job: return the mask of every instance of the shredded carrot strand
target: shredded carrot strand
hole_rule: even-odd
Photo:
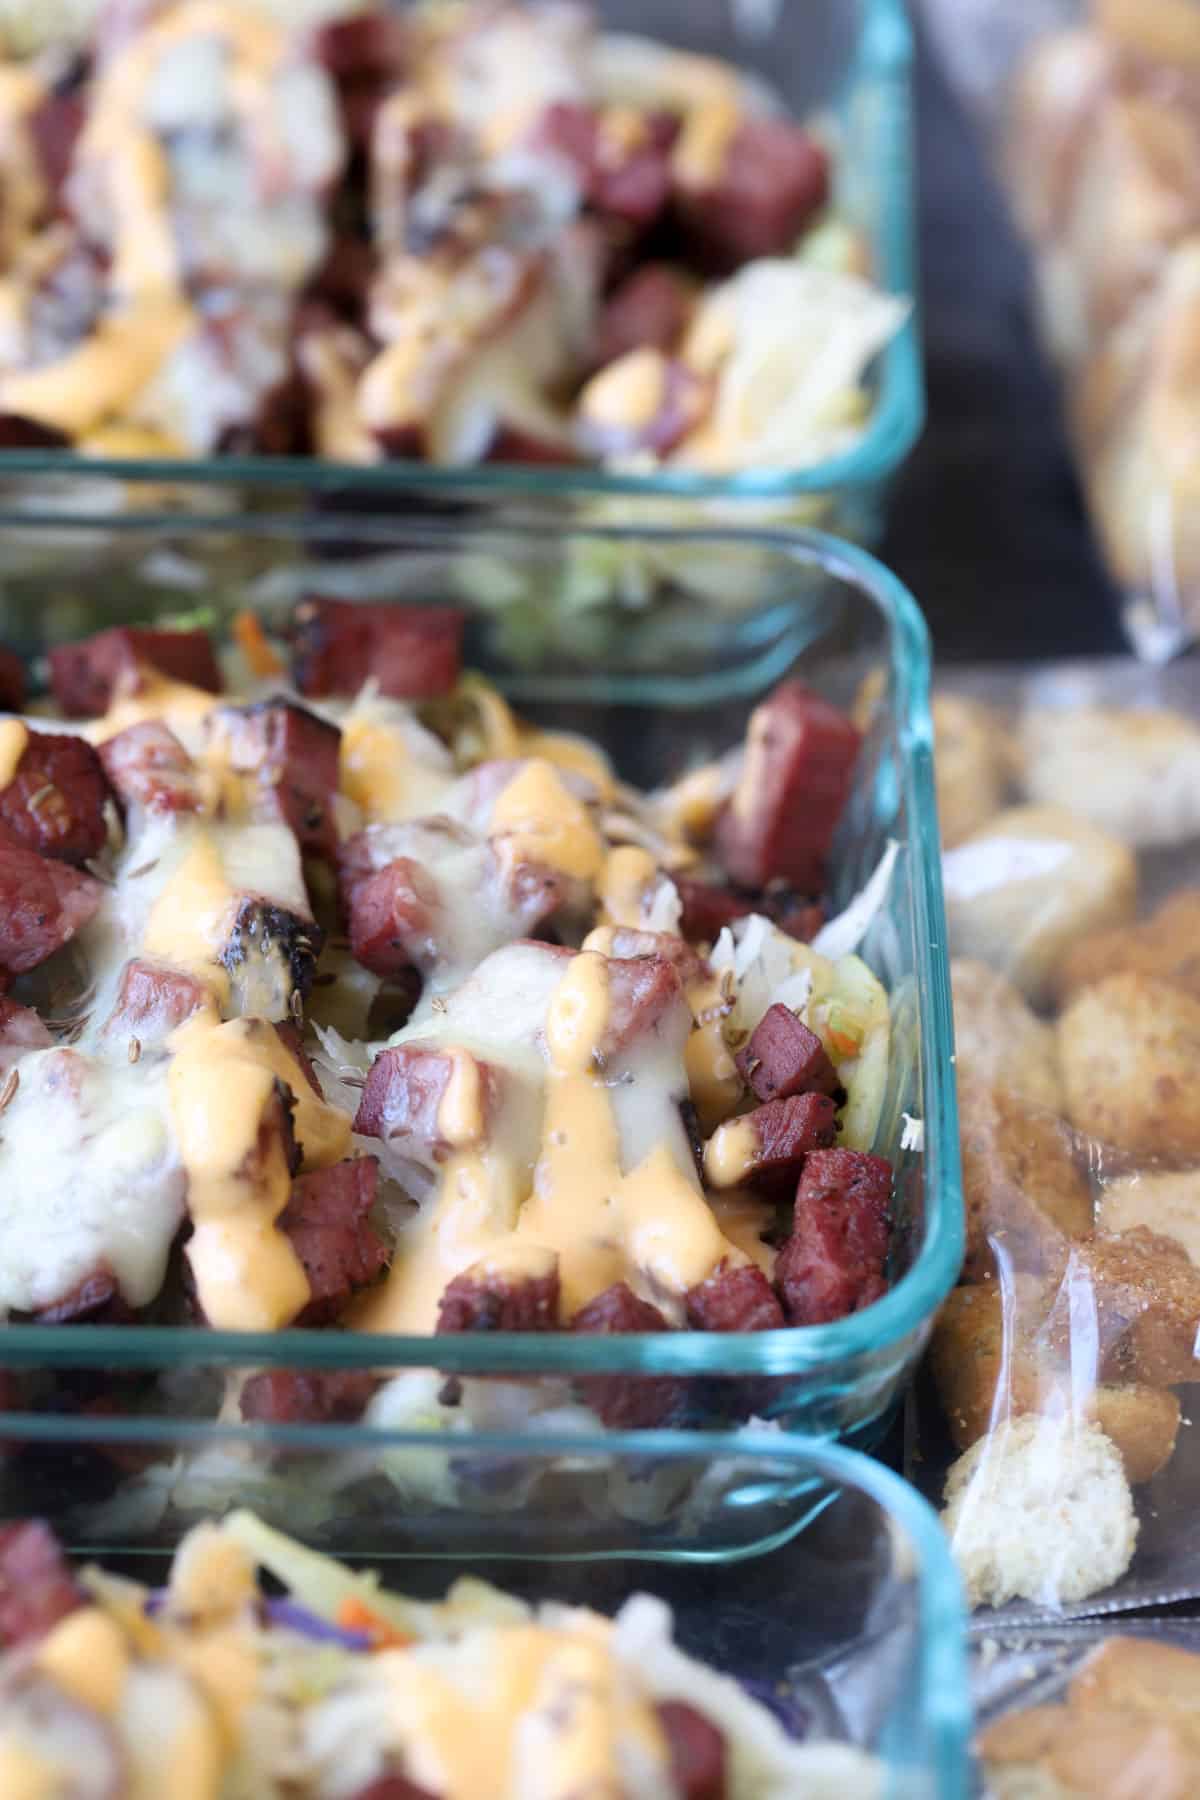
[[[232,633],[238,647],[254,675],[265,678],[283,673],[283,665],[271,646],[256,615],[250,611],[242,610],[235,616],[232,626]]]
[[[336,1623],[344,1630],[362,1632],[370,1637],[373,1649],[399,1648],[408,1646],[414,1641],[411,1635],[398,1631],[357,1597],[349,1597],[342,1602],[338,1611]]]

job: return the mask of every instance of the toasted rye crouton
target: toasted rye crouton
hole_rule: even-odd
[[[1160,1388],[1196,1380],[1200,1373],[1195,1347],[1200,1321],[1200,1273],[1177,1242],[1141,1227],[1115,1236],[1101,1235],[1073,1248],[1069,1270],[1047,1328],[1055,1342],[1063,1342],[1071,1331],[1070,1314],[1086,1296],[1095,1309],[1095,1327],[1102,1378],[1141,1382]]]
[[[1200,1064],[1200,1001],[1171,983],[1138,973],[1115,974],[1078,993],[1058,1022],[1058,1047],[1068,1118],[1077,1129],[1105,1143],[1140,1156],[1190,1158],[1200,1156],[1200,1084],[1195,1077]]]
[[[991,1087],[1007,1089],[1031,1104],[1059,1114],[1063,1109],[1054,1028],[1036,1017],[1015,986],[989,965],[969,958],[957,958],[951,964],[957,1068],[960,1081],[966,1076],[977,1078]]]
[[[1200,1267],[1200,1169],[1162,1171],[1140,1171],[1108,1182],[1097,1197],[1097,1228],[1108,1234],[1119,1234],[1142,1226],[1181,1245],[1195,1266]]]
[[[955,955],[976,957],[1004,971],[1035,1004],[1051,992],[1057,967],[1069,946],[1084,933],[1132,920],[1136,912],[1137,864],[1130,849],[1063,808],[1017,807],[1004,811],[944,856],[943,865],[950,944]]]
[[[1090,933],[1068,949],[1053,977],[1058,1004],[1065,1005],[1079,990],[1117,974],[1141,974],[1164,980],[1200,1000],[1200,890],[1183,890],[1174,894],[1145,922]]]
[[[963,842],[1003,808],[1008,780],[1004,742],[998,721],[982,703],[943,693],[931,702],[935,735],[935,780],[942,843],[947,850]]]
[[[1007,1296],[996,1282],[954,1290],[940,1312],[931,1341],[931,1368],[956,1448],[964,1451],[1001,1419],[1027,1413],[1060,1411],[1080,1398],[1079,1369],[1038,1339],[1051,1297],[1047,1285],[1019,1276]],[[1141,1385],[1102,1384],[1086,1398],[1086,1412],[1116,1445],[1131,1486],[1151,1480],[1166,1463],[1174,1451],[1181,1409],[1174,1393]]]
[[[1070,1242],[1084,1237],[1092,1229],[1092,1200],[1088,1181],[1074,1159],[1070,1134],[1057,1116],[1014,1095],[967,1078],[959,1082],[959,1093],[967,1242],[964,1276],[969,1282],[985,1279],[994,1271],[997,1253],[1005,1255],[1017,1270],[1042,1274],[1062,1267]]]
[[[1051,1418],[1027,1415],[1003,1423],[978,1441],[952,1468],[946,1482],[944,1522],[971,1608],[1025,1598],[1045,1605],[1070,1604],[1110,1587],[1130,1566],[1138,1531],[1130,1490],[1116,1449],[1097,1425],[1069,1417]]]
[[[1168,710],[1073,706],[1066,708],[1036,708],[1023,717],[1017,735],[1024,783],[1030,801],[1069,808],[1134,848],[1187,842],[1200,831],[1200,727],[1190,718]]]

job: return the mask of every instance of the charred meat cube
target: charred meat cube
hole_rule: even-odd
[[[248,897],[241,904],[219,959],[230,976],[231,1007],[235,1013],[275,1021],[289,1018],[300,1007],[311,989],[324,934],[313,920],[304,918],[261,899]]]
[[[421,864],[401,856],[374,873],[342,884],[352,954],[363,966],[384,978],[427,963],[434,913],[439,903],[437,888]]]
[[[591,1375],[580,1379],[579,1386],[585,1403],[597,1414],[605,1426],[612,1429],[651,1429],[679,1418],[685,1410],[687,1395],[686,1381],[673,1377],[647,1377],[636,1374]],[[669,1331],[668,1319],[654,1305],[639,1298],[625,1282],[618,1282],[594,1298],[576,1314],[570,1325],[572,1332],[595,1335],[620,1335]]]
[[[355,1133],[397,1144],[402,1153],[433,1168],[450,1145],[460,1149],[484,1139],[496,1106],[499,1072],[462,1049],[447,1052],[435,1046],[411,1043],[385,1048],[376,1058],[368,1075],[354,1123]],[[443,1116],[443,1102],[456,1071],[459,1079],[450,1117]]]
[[[829,164],[826,152],[810,134],[788,120],[747,116],[736,126],[716,172],[700,172],[675,165],[674,209],[692,257],[710,270],[729,271],[749,261],[791,251],[798,236],[825,204],[829,194]]]
[[[448,693],[458,680],[464,613],[450,608],[415,608],[403,605],[356,603],[312,596],[299,603],[293,619],[293,677],[300,692],[313,696],[357,693],[369,678],[376,680],[382,693],[398,699],[425,698]]]
[[[40,1641],[64,1617],[86,1603],[86,1596],[74,1580],[62,1550],[50,1528],[38,1519],[0,1525],[0,1645],[7,1649]]]
[[[30,731],[12,780],[0,793],[0,822],[32,849],[44,855],[79,865],[97,856],[106,844],[107,834],[104,811],[110,788],[97,752],[84,739],[68,734]]]
[[[308,1371],[277,1368],[262,1371],[250,1377],[241,1389],[240,1406],[243,1419],[253,1422],[293,1424],[352,1422],[360,1418],[378,1383],[378,1377],[367,1371]]]
[[[54,1040],[36,1011],[0,995],[0,1077],[6,1077],[9,1070],[29,1050],[49,1048]]]
[[[796,1325],[826,1323],[873,1304],[885,1292],[892,1168],[885,1159],[857,1150],[831,1149],[815,1151],[807,1158],[796,1194],[793,1232],[777,1258],[775,1276],[790,1322]]]
[[[72,644],[56,647],[49,652],[50,678],[56,702],[67,717],[95,716],[107,711],[116,692],[136,692],[141,686],[146,668],[170,679],[215,693],[221,692],[222,679],[210,638],[201,630],[178,631],[117,627]]]
[[[652,955],[609,960],[606,967],[609,1007],[607,1027],[596,1052],[601,1062],[610,1062],[638,1040],[660,1028],[671,1012],[685,1006],[679,974],[667,957]]]
[[[13,652],[0,644],[0,712],[20,712],[25,704],[26,692],[26,676],[23,661]]]
[[[288,1203],[276,1223],[290,1240],[308,1277],[312,1298],[294,1322],[302,1326],[325,1325],[338,1317],[354,1293],[373,1282],[384,1268],[388,1249],[369,1218],[376,1197],[378,1166],[374,1158],[361,1156],[303,1175],[294,1181]]]
[[[39,1308],[33,1316],[39,1323],[51,1324],[89,1322],[96,1323],[126,1323],[135,1316],[122,1297],[117,1278],[107,1263],[103,1262],[79,1280],[70,1291],[48,1306]]]
[[[634,350],[647,347],[669,355],[679,341],[690,316],[693,293],[684,275],[667,265],[647,263],[628,275],[605,301],[596,329],[595,366],[602,367]]]
[[[734,881],[760,888],[776,876],[808,892],[819,892],[834,831],[846,801],[861,739],[854,724],[832,705],[794,680],[782,684],[753,714],[748,729],[744,762],[736,790],[717,822],[716,853]]]
[[[721,1332],[759,1331],[783,1327],[786,1321],[776,1294],[763,1270],[753,1263],[732,1268],[722,1264],[703,1282],[693,1287],[686,1296],[687,1321],[694,1329]]]
[[[690,942],[713,944],[723,928],[753,913],[758,913],[770,919],[784,932],[802,942],[810,941],[825,922],[821,905],[806,900],[785,884],[772,883],[760,891],[749,891],[684,875],[674,875],[673,879],[682,907],[680,934]]]
[[[534,128],[530,148],[548,153],[571,166],[587,207],[638,228],[648,227],[664,210],[671,191],[669,144],[649,119],[641,120],[642,130],[631,138],[613,130],[603,113],[583,104],[557,101],[546,108]]]
[[[196,766],[174,733],[159,720],[145,720],[114,735],[99,747],[100,762],[124,812],[135,809],[153,813],[197,812],[203,809],[203,796]]]
[[[65,433],[50,425],[18,413],[0,411],[0,449],[59,449],[69,447],[70,439]]]
[[[727,1800],[727,1756],[725,1740],[721,1731],[692,1707],[681,1701],[660,1702],[655,1710],[667,1741],[675,1792],[681,1800]]]
[[[434,1794],[429,1790],[419,1786],[401,1773],[389,1773],[380,1777],[350,1796],[348,1800],[441,1800],[441,1796]]]
[[[407,58],[408,30],[401,16],[385,9],[325,20],[313,35],[312,52],[334,82],[347,138],[355,150],[366,150],[379,106],[403,75]]]
[[[774,1177],[796,1168],[810,1152],[831,1147],[835,1142],[837,1127],[835,1102],[829,1095],[808,1093],[763,1104],[748,1114],[720,1125],[705,1147],[705,1175],[715,1188],[726,1188]]]
[[[304,853],[333,859],[338,845],[333,802],[338,789],[340,729],[301,706],[281,699],[240,707],[219,708],[208,720],[209,739],[234,774],[255,779],[255,793],[252,809],[257,816],[279,820],[291,827]]]
[[[518,1262],[494,1261],[484,1258],[453,1278],[446,1286],[440,1301],[437,1325],[438,1334],[490,1331],[552,1331],[558,1329],[560,1285],[557,1257],[548,1252],[532,1251]]]
[[[16,976],[43,963],[73,937],[96,913],[104,893],[99,881],[67,865],[38,855],[6,827],[0,824],[0,966]]]
[[[202,982],[180,969],[143,959],[132,959],[124,968],[113,1011],[104,1027],[104,1035],[134,1039],[142,1050],[162,1045],[176,1028],[209,1002],[209,992]]]
[[[840,1106],[846,1098],[834,1066],[818,1036],[789,1009],[781,1004],[771,1005],[736,1058],[738,1068],[759,1101],[768,1102],[808,1093],[830,1096]]]

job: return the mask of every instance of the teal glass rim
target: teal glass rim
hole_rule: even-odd
[[[933,767],[929,637],[922,614],[908,589],[869,552],[819,531],[673,530],[667,527],[566,528],[561,539],[731,543],[776,550],[803,567],[823,569],[870,596],[886,624],[893,677],[899,771],[907,818],[914,931],[921,951],[916,988],[921,1041],[924,1142],[922,1243],[911,1266],[882,1298],[862,1311],[828,1324],[735,1335],[694,1331],[618,1336],[488,1332],[485,1351],[471,1334],[434,1337],[288,1329],[272,1333],[221,1332],[200,1326],[12,1324],[0,1327],[0,1364],[19,1368],[225,1366],[395,1369],[434,1366],[448,1374],[478,1372],[483,1359],[490,1374],[577,1376],[597,1372],[693,1375],[843,1375],[860,1360],[896,1354],[920,1333],[958,1277],[965,1239],[953,1054],[953,1030]],[[407,539],[453,532],[454,520],[393,524]],[[536,527],[491,523],[481,535],[537,536]],[[229,521],[197,521],[200,531],[229,532]],[[130,534],[153,531],[147,519],[129,519]]]
[[[455,468],[404,459],[366,466],[302,457],[110,458],[49,449],[0,449],[0,478],[35,475],[207,487],[291,488],[323,493],[339,489],[378,494],[473,493],[491,500],[585,499],[627,494],[645,499],[778,501],[872,486],[887,479],[915,444],[924,423],[925,403],[918,312],[912,124],[913,37],[905,0],[862,0],[862,25],[853,65],[854,88],[870,94],[873,106],[871,176],[877,195],[877,215],[871,235],[874,275],[883,292],[911,300],[911,316],[880,355],[871,416],[859,440],[845,452],[805,467],[749,470],[721,476],[683,469],[659,470],[649,475],[619,474],[579,466],[483,465]]]
[[[960,1582],[943,1529],[928,1502],[898,1474],[858,1451],[799,1434],[747,1430],[735,1434],[667,1430],[603,1433],[585,1439],[576,1434],[471,1433],[469,1445],[471,1456],[546,1460],[587,1455],[642,1465],[703,1460],[710,1467],[723,1459],[757,1465],[786,1477],[818,1478],[835,1490],[852,1489],[868,1496],[892,1524],[900,1528],[913,1554],[917,1595],[919,1679],[922,1721],[928,1740],[924,1762],[936,1785],[929,1791],[941,1800],[965,1800],[972,1715],[968,1683],[966,1617]],[[245,1426],[111,1418],[104,1421],[104,1442],[209,1449],[222,1443],[343,1455],[447,1449],[444,1436],[355,1425],[265,1425]],[[96,1422],[85,1417],[0,1414],[0,1432],[11,1429],[27,1442],[41,1440],[64,1446],[94,1441]],[[618,1554],[622,1562],[662,1561],[661,1553],[626,1544]],[[413,1552],[372,1552],[372,1562],[401,1563]],[[613,1560],[613,1552],[582,1553],[573,1548],[569,1561]],[[752,1546],[745,1555],[767,1554],[781,1542],[777,1537],[766,1545]],[[502,1553],[488,1553],[487,1562],[506,1561]],[[552,1550],[538,1561],[555,1561]]]

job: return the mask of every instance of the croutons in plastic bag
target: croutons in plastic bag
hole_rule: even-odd
[[[928,1368],[940,1422],[922,1421],[916,1477],[945,1507],[945,1520],[972,1605],[999,1622],[1145,1605],[1156,1598],[1200,1595],[1200,1527],[1193,1516],[1200,1449],[1191,1441],[1189,1388],[1200,1380],[1200,811],[1182,779],[1200,734],[1200,680],[1182,664],[1155,675],[1119,664],[963,677],[965,704],[987,708],[1007,772],[1007,789],[966,838],[945,850],[966,1226],[964,1271],[934,1326]]]

